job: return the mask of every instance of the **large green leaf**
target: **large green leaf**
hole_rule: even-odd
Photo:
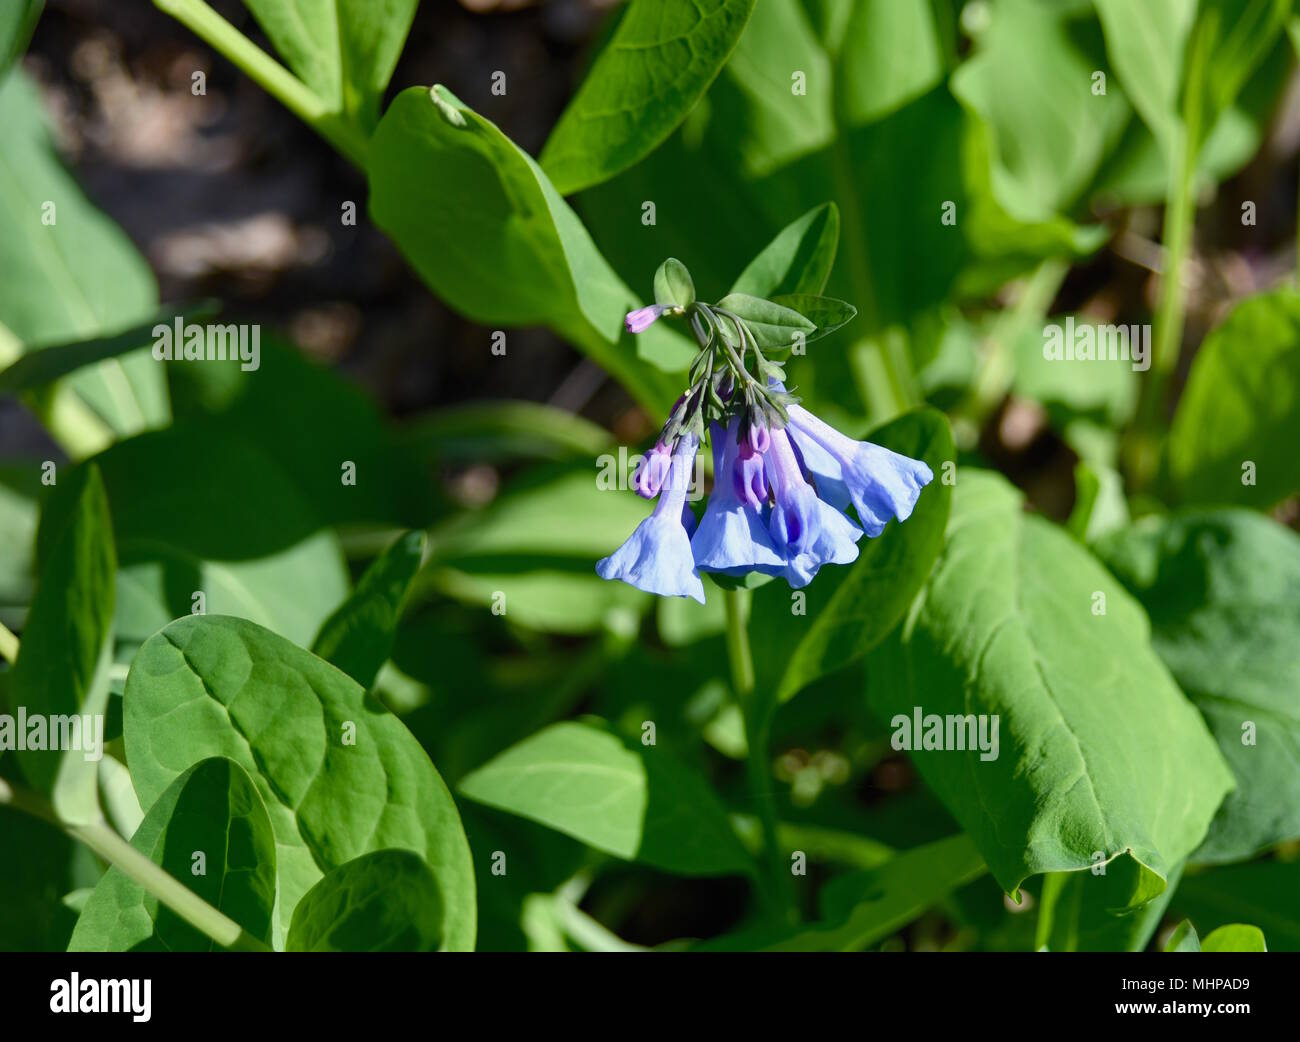
[[[65,491],[73,505],[68,516],[43,520],[40,538],[50,546],[22,636],[8,696],[15,710],[23,708],[30,718],[44,717],[46,729],[45,749],[24,748],[18,754],[24,775],[35,788],[51,797],[56,809],[68,821],[85,824],[100,817],[96,786],[97,757],[103,754],[103,720],[108,701],[113,632],[115,552],[108,504],[99,470],[91,464],[65,479]]]
[[[322,626],[312,648],[313,653],[338,667],[367,689],[371,687],[380,668],[391,654],[408,586],[419,567],[424,553],[425,539],[423,532],[410,532],[393,542],[361,577],[353,593]]]
[[[1171,517],[1150,516],[1100,542],[1096,551],[1144,607],[1151,621],[1153,646],[1206,719],[1236,777],[1238,786],[1224,801],[1195,859],[1214,861],[1242,859],[1278,842],[1300,837],[1300,660],[1296,653],[1296,636],[1300,629],[1300,536],[1263,516],[1241,509],[1184,512]]]
[[[755,6],[755,0],[634,0],[554,129],[541,155],[541,165],[562,194],[570,194],[610,178],[656,149],[697,103],[730,56]]]
[[[291,69],[324,101],[329,111],[342,113],[369,131],[377,123],[379,102],[393,72],[416,11],[417,0],[243,0]]]
[[[840,56],[836,71],[840,118],[850,127],[880,119],[941,83],[945,73],[944,36],[956,27],[942,23],[947,5],[933,0],[858,0],[852,6],[838,48]]]
[[[586,632],[611,624],[626,630],[625,620],[635,620],[648,604],[650,597],[626,584],[601,580],[594,571],[595,561],[613,550],[627,538],[649,511],[646,503],[629,490],[617,488],[617,455],[599,458],[596,472],[586,467],[541,467],[523,476],[485,508],[456,516],[431,531],[429,560],[414,581],[413,597],[439,593],[490,607],[506,619],[532,628],[568,633]]]
[[[374,401],[340,372],[307,359],[294,346],[268,330],[262,330],[259,367],[246,372],[234,365],[171,363],[168,377],[178,425],[186,428],[185,438],[220,443],[236,430],[278,466],[323,523],[371,522],[415,528],[428,524],[435,512],[429,477],[416,452],[402,443]],[[342,481],[344,463],[355,468],[355,482]]]
[[[436,880],[423,860],[408,851],[391,849],[372,852],[333,869],[308,891],[295,909],[286,944],[287,951],[433,951],[439,946],[442,931],[443,907]]]
[[[990,130],[992,150],[992,189],[1002,208],[1023,221],[1041,221],[1068,210],[1092,181],[1105,156],[1114,147],[1131,113],[1121,92],[1093,93],[1092,73],[1105,67],[1100,34],[1094,22],[1068,18],[1068,10],[1032,0],[1002,0],[991,8],[992,20],[977,39],[976,53],[959,67],[952,80],[954,92]]]
[[[310,643],[326,617],[347,595],[348,579],[337,537],[322,527],[287,475],[237,434],[227,431],[220,441],[194,430],[176,429],[149,433],[117,444],[94,459],[109,491],[120,566],[117,588],[117,627],[119,639],[141,641],[174,618],[195,611],[194,593],[203,592],[206,612],[242,616],[269,627],[298,643]],[[62,479],[46,508],[48,513],[63,514],[68,497]],[[45,560],[47,548],[43,535],[38,541],[38,558]]]
[[[654,746],[630,745],[615,735],[590,724],[565,722],[552,725],[509,749],[461,780],[457,790],[472,800],[531,819],[613,855],[684,875],[752,874],[755,865],[733,831],[724,810],[703,780]]]
[[[929,464],[936,477],[923,491],[912,515],[905,523],[891,523],[880,537],[860,543],[859,560],[847,567],[826,567],[798,600],[784,584],[771,583],[755,592],[750,627],[760,683],[771,686],[778,698],[787,699],[818,678],[861,658],[897,625],[926,577],[942,545],[952,490],[943,477],[944,465],[955,463],[955,450],[946,417],[934,410],[926,409],[908,414],[867,435],[869,440]],[[795,614],[796,603],[805,614]]]
[[[0,156],[0,267],[7,275],[0,285],[0,322],[29,350],[119,331],[150,316],[157,308],[157,290],[149,267],[119,228],[88,201],[57,158],[46,125],[38,92],[24,74],[17,70],[0,82],[0,123],[5,129],[5,147]],[[66,446],[81,455],[102,447],[116,436],[166,424],[169,412],[162,371],[146,351],[127,356],[108,358],[67,378],[80,410],[89,412],[84,440]]]
[[[1022,511],[1021,495],[997,475],[965,467],[958,475],[946,544],[896,640],[887,641],[867,662],[868,695],[872,706],[902,745],[916,713],[987,718],[986,739],[998,725],[998,750],[923,748],[920,734],[913,736],[912,758],[926,781],[975,840],[999,883],[1010,893],[1033,873],[1082,869],[1127,855],[1139,863],[1129,892],[1111,903],[1114,909],[1139,904],[1161,892],[1171,871],[1200,841],[1233,780],[1209,732],[1149,645],[1149,621],[1135,601],[1092,557],[1062,530]]]
[[[1169,470],[1178,493],[1187,502],[1249,505],[1265,508],[1300,489],[1300,460],[1293,447],[1300,439],[1300,295],[1290,289],[1282,289],[1241,301],[1205,340],[1196,356],[1174,418],[1169,441]]]
[[[131,666],[124,698],[124,731],[128,763],[143,805],[151,804],[181,771],[210,756],[229,756],[249,772],[266,804],[276,838],[279,887],[277,945],[282,943],[298,900],[327,872],[371,850],[402,847],[422,855],[436,876],[446,907],[444,947],[472,949],[475,930],[474,880],[470,853],[452,798],[426,754],[406,728],[345,674],[266,629],[241,619],[208,616],[179,619],[144,643]]]
[[[590,235],[535,162],[487,120],[472,111],[442,87],[408,89],[397,97],[386,113],[372,143],[369,168],[371,213],[377,224],[389,234],[421,277],[451,306],[474,321],[494,325],[546,325],[568,339],[623,382],[638,399],[660,412],[674,399],[675,384],[637,355],[669,370],[684,369],[695,352],[687,339],[658,322],[633,342],[623,331],[624,315],[639,303],[597,250]]]
[[[131,840],[132,846],[262,942],[270,944],[276,896],[276,842],[263,800],[245,770],[227,758],[214,757],[195,764],[179,775],[155,800]],[[110,868],[94,889],[79,918],[69,945],[69,951],[209,951],[218,946],[118,869]]]

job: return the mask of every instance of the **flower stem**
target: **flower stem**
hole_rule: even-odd
[[[368,139],[357,125],[331,109],[328,103],[281,65],[258,47],[202,0],[154,0],[155,6],[184,25],[224,56],[313,129],[341,154],[361,170],[365,170]]]
[[[1177,138],[1177,155],[1173,157],[1170,190],[1165,210],[1162,237],[1163,261],[1157,308],[1154,320],[1154,340],[1151,365],[1140,400],[1137,418],[1125,451],[1129,473],[1135,492],[1147,488],[1157,474],[1161,448],[1161,432],[1170,381],[1177,368],[1184,331],[1187,294],[1183,270],[1191,245],[1195,214],[1195,176],[1202,135],[1202,103],[1204,83],[1214,31],[1209,20],[1198,28],[1189,56],[1181,124]]]
[[[13,786],[0,777],[0,805],[13,807],[58,827],[118,869],[192,926],[223,947],[234,950],[265,951],[267,947],[219,910],[210,905],[129,844],[102,820],[86,824],[74,824],[61,820],[52,805],[38,794]]]
[[[754,668],[747,627],[748,590],[726,589],[723,593],[726,622],[726,641],[734,691],[744,723],[747,742],[746,774],[748,784],[760,824],[765,865],[763,884],[760,888],[763,898],[783,920],[795,921],[796,912],[791,876],[780,844],[772,780],[769,771],[771,726],[776,704],[770,694],[756,689]]]
[[[0,657],[12,664],[16,663],[19,650],[19,641],[15,634],[0,621]]]

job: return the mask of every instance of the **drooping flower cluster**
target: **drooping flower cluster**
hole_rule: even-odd
[[[703,571],[738,578],[754,573],[783,577],[793,589],[809,584],[823,564],[847,564],[857,559],[859,538],[880,536],[890,518],[907,519],[933,473],[926,464],[871,443],[852,440],[805,409],[786,391],[782,366],[766,358],[744,309],[757,316],[768,339],[783,306],[749,297],[751,309],[733,295],[716,305],[662,303],[628,314],[627,330],[640,333],[664,314],[687,314],[702,348],[690,370],[691,388],[678,400],[661,435],[635,471],[632,488],[645,499],[659,498],[653,511],[615,552],[598,562],[597,574],[663,596],[686,596],[704,602]],[[712,494],[698,523],[687,499],[695,458],[706,428],[715,466]],[[744,361],[752,352],[758,377],[752,376]],[[816,328],[805,321],[805,334]]]

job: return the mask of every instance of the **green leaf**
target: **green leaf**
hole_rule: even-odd
[[[379,669],[391,655],[408,587],[419,567],[425,550],[424,532],[410,532],[394,541],[361,577],[354,592],[323,624],[312,648],[313,653],[341,669],[368,690],[372,687]]]
[[[660,413],[676,398],[675,383],[642,359],[666,370],[684,369],[696,352],[686,338],[659,322],[633,340],[623,330],[624,315],[639,304],[598,251],[586,229],[535,163],[494,125],[466,107],[443,87],[406,89],[389,107],[370,146],[370,212],[426,283],[453,308],[470,319],[489,326],[546,325],[570,341],[619,379],[638,400]]]
[[[36,23],[43,9],[44,0],[16,0],[4,6],[0,14],[0,80],[4,77],[11,65],[24,53]]]
[[[1107,54],[1123,89],[1144,122],[1170,157],[1174,156],[1180,129],[1179,104],[1186,47],[1198,6],[1181,0],[1148,0],[1142,3],[1133,3],[1126,0],[1094,0],[1104,33]]]
[[[613,437],[603,427],[561,408],[527,401],[469,402],[436,410],[405,423],[396,434],[399,444],[424,457],[437,461],[468,461],[476,463],[500,459],[530,458],[556,460],[597,457],[613,447]]]
[[[958,474],[946,544],[896,640],[886,641],[867,662],[868,698],[877,715],[895,731],[891,742],[908,745],[919,772],[979,847],[1003,890],[1013,893],[1030,874],[1087,868],[1126,855],[1139,863],[1129,892],[1115,907],[1133,907],[1161,893],[1171,871],[1200,841],[1233,780],[1211,736],[1149,645],[1149,624],[1140,607],[1094,559],[1062,530],[1022,511],[1021,494],[994,474],[964,467]],[[999,726],[999,750],[924,749],[921,735],[910,734],[915,714],[987,717],[988,735]]]
[[[1189,920],[1184,920],[1175,928],[1165,945],[1165,952],[1200,952],[1201,948],[1199,938],[1193,925]]]
[[[0,394],[39,391],[58,380],[86,367],[151,346],[155,339],[153,331],[159,323],[170,325],[178,316],[188,322],[205,320],[215,314],[214,308],[193,308],[183,311],[161,311],[152,318],[123,331],[94,338],[40,348],[22,356],[0,372]]]
[[[1101,95],[1093,94],[1093,72],[1105,69],[1103,45],[1095,23],[1069,19],[1067,10],[1029,0],[1003,0],[991,8],[991,20],[977,39],[975,54],[961,65],[952,77],[952,91],[988,129],[992,151],[992,191],[1000,206],[1020,221],[1043,221],[1068,211],[1088,187],[1129,120],[1130,110],[1122,93],[1113,90]]]
[[[411,849],[425,859],[438,881],[446,909],[444,946],[459,951],[473,948],[475,929],[474,879],[470,853],[453,800],[425,752],[406,728],[345,674],[279,636],[245,620],[210,616],[179,619],[145,642],[134,659],[124,695],[124,733],[128,763],[143,805],[151,804],[186,767],[212,756],[226,756],[247,769],[265,803],[276,838],[279,897],[275,941],[280,946],[298,901],[325,873],[369,851],[390,848]]]
[[[852,5],[839,50],[841,56],[836,71],[841,119],[850,126],[872,122],[890,114],[939,84],[945,76],[944,36],[956,27],[939,25],[940,11],[948,5],[926,0],[860,0]]]
[[[416,11],[418,0],[291,0],[243,0],[292,71],[314,91],[332,112],[342,113],[368,131],[377,124],[379,102],[392,75]]]
[[[309,644],[330,612],[347,597],[348,579],[337,537],[324,529],[289,477],[235,432],[225,430],[217,441],[206,431],[180,428],[146,434],[119,443],[94,459],[109,492],[120,567],[117,585],[116,624],[118,639],[142,641],[173,619],[196,610],[195,593],[203,593],[206,612],[243,616],[273,629],[295,642]],[[62,475],[45,511],[67,517],[69,497]],[[38,539],[38,559],[45,561],[49,547],[43,534]]]
[[[967,836],[958,835],[900,853],[876,867],[850,873],[832,880],[822,892],[820,921],[796,930],[768,927],[729,935],[699,946],[696,950],[831,951],[860,951],[897,932],[954,890],[982,876],[987,869],[977,849]]]
[[[236,431],[276,465],[322,523],[375,523],[406,528],[423,527],[431,521],[435,507],[427,470],[414,450],[402,444],[376,403],[339,371],[306,359],[293,345],[265,328],[262,332],[258,369],[245,372],[237,365],[169,363],[169,387],[186,439],[219,444]],[[355,464],[356,484],[346,484],[340,479],[344,462]]]
[[[131,840],[132,846],[262,942],[270,942],[276,895],[277,846],[263,800],[246,772],[232,760],[214,756],[188,768],[158,795]],[[113,866],[98,883],[81,913],[69,945],[69,951],[210,951],[219,947]]]
[[[506,620],[533,628],[564,633],[583,633],[609,625],[620,630],[632,629],[651,598],[624,583],[608,582],[595,575],[595,561],[618,547],[647,515],[647,504],[624,486],[631,475],[631,455],[606,453],[597,458],[595,473],[586,466],[541,467],[521,477],[485,508],[460,514],[431,531],[431,555],[416,579],[413,599],[435,591],[504,612]]]
[[[564,721],[548,727],[507,750],[462,779],[457,790],[470,799],[538,822],[615,856],[641,862],[682,876],[752,874],[755,865],[735,834],[721,805],[703,780],[656,747],[630,743],[593,725]]]
[[[43,717],[46,731],[42,749],[24,748],[17,753],[24,774],[33,787],[50,797],[63,819],[82,825],[100,818],[96,785],[97,757],[103,754],[102,724],[109,697],[108,669],[112,655],[115,557],[112,526],[100,470],[91,465],[65,478],[65,491],[73,505],[67,518],[43,520],[41,538],[51,546],[22,635],[8,698],[16,709],[24,707],[29,719]]]
[[[1270,519],[1243,509],[1183,512],[1170,517],[1150,516],[1098,543],[1096,553],[1144,607],[1151,620],[1153,647],[1205,718],[1237,780],[1237,789],[1226,798],[1195,858],[1201,862],[1243,859],[1278,842],[1300,837],[1300,662],[1295,653],[1296,632],[1300,630],[1300,536]]]
[[[773,303],[797,312],[815,325],[816,329],[804,338],[805,344],[818,340],[836,331],[857,316],[857,309],[849,303],[832,297],[798,294],[778,295],[772,299]]]
[[[1203,939],[1200,950],[1204,952],[1239,952],[1262,953],[1267,951],[1264,934],[1258,927],[1244,924],[1232,924],[1218,927]]]
[[[689,272],[685,266],[675,258],[667,258],[657,271],[654,280],[655,303],[665,306],[686,307],[695,302],[695,288]]]
[[[840,224],[839,210],[832,201],[815,207],[782,229],[747,266],[732,285],[731,292],[763,298],[772,298],[789,295],[820,295],[824,289],[831,272],[839,242]]]
[[[1217,867],[1208,871],[1186,874],[1172,902],[1173,909],[1207,927],[1246,921],[1256,924],[1265,932],[1274,950],[1300,951],[1300,911],[1294,898],[1300,883],[1300,861],[1263,860],[1244,864]]]
[[[691,111],[729,58],[755,6],[755,0],[634,0],[549,138],[541,156],[542,165],[561,193],[568,195],[612,177],[653,151]]]
[[[1300,439],[1300,294],[1287,288],[1241,301],[1207,337],[1197,353],[1173,421],[1169,442],[1169,471],[1178,494],[1190,503],[1240,504],[1267,508],[1300,489],[1300,459],[1292,448]]]
[[[858,561],[847,567],[825,568],[804,592],[803,614],[794,614],[792,594],[784,584],[773,584],[754,593],[750,626],[759,682],[771,686],[779,699],[788,699],[820,677],[841,668],[862,657],[896,627],[924,581],[942,545],[953,487],[942,479],[944,464],[954,463],[956,453],[947,419],[936,410],[924,409],[903,416],[868,435],[868,440],[927,463],[936,479],[923,490],[911,518],[900,524],[892,521],[879,538],[861,541]]]
[[[741,293],[731,293],[716,303],[716,308],[730,311],[744,321],[760,348],[789,348],[802,337],[804,341],[816,328],[814,324],[798,312],[773,302]]]
[[[357,951],[434,951],[441,943],[443,908],[436,880],[423,860],[406,850],[379,850],[359,857],[330,871],[304,895],[294,912],[285,950],[305,952]]]
[[[8,274],[0,285],[0,321],[28,349],[96,337],[143,321],[157,310],[157,290],[148,265],[117,226],[92,206],[59,161],[52,144],[36,87],[17,69],[0,83],[0,124],[6,128],[5,147],[0,158],[0,177],[6,186],[0,202],[0,269]],[[146,351],[121,358],[110,358],[70,376],[66,384],[84,421],[82,439],[65,447],[81,456],[102,448],[115,437],[167,424],[170,414],[162,372]]]

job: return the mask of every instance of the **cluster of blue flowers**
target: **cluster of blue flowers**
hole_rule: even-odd
[[[620,580],[654,594],[705,599],[701,571],[739,578],[754,572],[783,577],[793,589],[808,585],[823,564],[847,564],[857,559],[859,538],[880,536],[890,518],[907,519],[933,474],[926,464],[871,443],[854,441],[797,404],[777,378],[768,374],[763,392],[754,394],[755,382],[743,368],[711,384],[707,390],[724,408],[708,425],[714,465],[713,491],[698,522],[686,499],[700,438],[690,423],[671,422],[637,468],[632,484],[639,496],[659,502],[621,547],[599,562],[596,570],[603,579]],[[667,309],[654,305],[627,315],[628,331],[641,332]],[[683,396],[673,414],[679,418],[686,403],[706,397],[701,390]],[[776,371],[759,353],[761,373]]]

